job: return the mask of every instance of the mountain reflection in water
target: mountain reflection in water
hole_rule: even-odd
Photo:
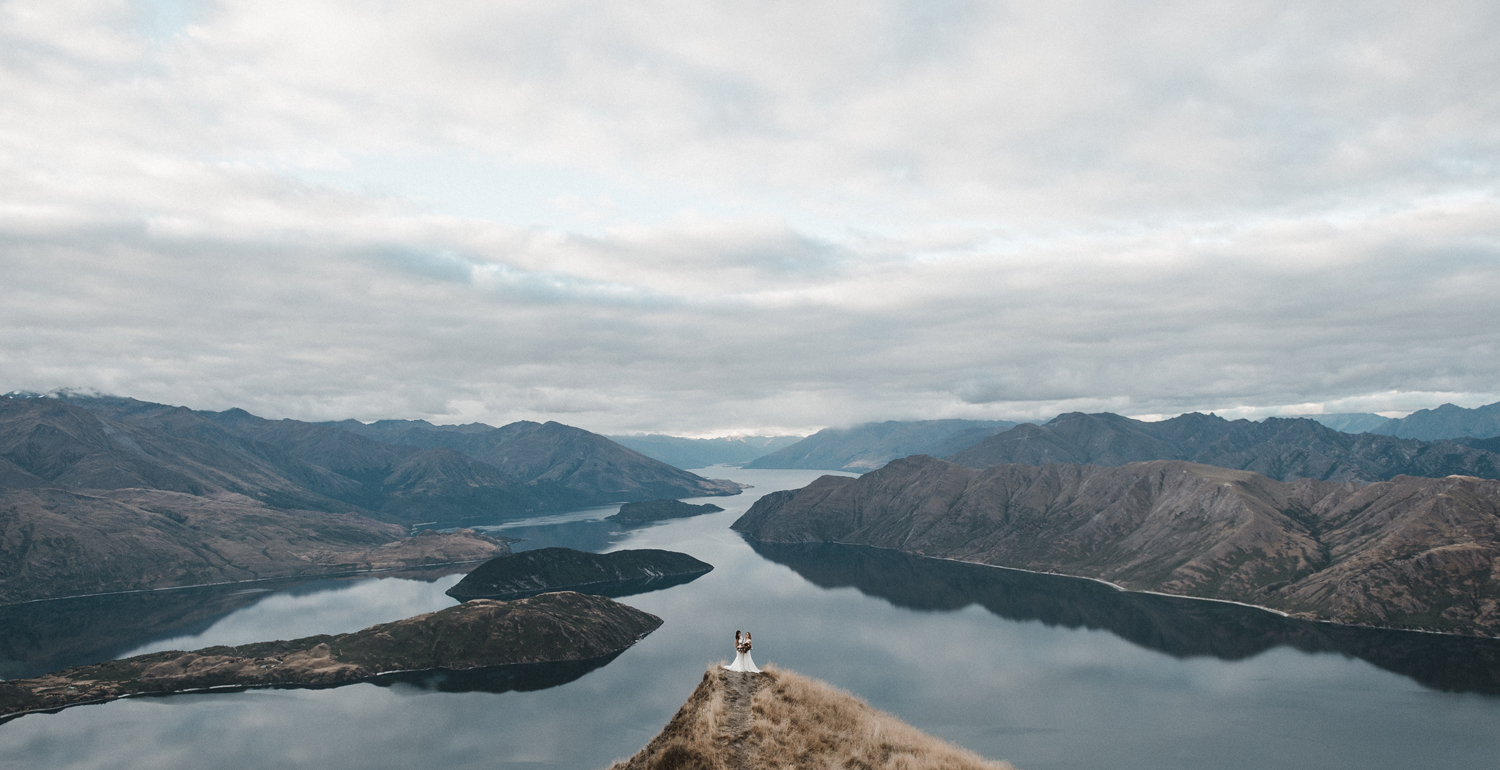
[[[438,669],[395,673],[373,678],[367,681],[380,686],[407,685],[430,691],[449,693],[479,692],[496,693],[537,691],[569,683],[614,661],[623,651],[587,660],[505,665],[463,670]]]
[[[155,637],[199,633],[221,618],[265,597],[265,590],[247,590],[246,586],[238,585],[74,598],[0,606],[0,679],[29,678],[72,666],[101,662]]]
[[[850,587],[903,608],[928,611],[954,611],[976,603],[999,617],[1021,621],[1035,620],[1051,626],[1105,630],[1134,644],[1179,658],[1210,656],[1225,660],[1242,660],[1282,645],[1306,652],[1331,652],[1361,659],[1436,690],[1500,695],[1500,640],[1348,626],[1291,619],[1272,612],[1228,603],[1124,591],[1100,582],[921,557],[886,549],[840,544],[768,544],[746,537],[753,550],[764,558],[786,566],[822,589]]]
[[[287,639],[321,633],[343,633],[452,605],[453,601],[440,593],[473,563],[372,574],[349,578],[321,579],[297,578],[77,597],[0,606],[0,679],[29,678],[76,665],[96,663],[120,656],[169,649],[194,649],[219,644],[242,644],[278,638]],[[315,622],[306,625],[288,624],[286,616],[250,635],[223,639],[223,633],[202,637],[228,616],[241,616],[264,600],[284,604],[299,597],[330,597],[341,592],[362,592],[388,596],[384,602],[352,597],[346,608],[322,603],[301,612]],[[440,603],[433,605],[430,599],[396,586],[429,584]]]

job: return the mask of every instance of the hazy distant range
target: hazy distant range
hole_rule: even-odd
[[[661,435],[609,436],[612,440],[649,457],[686,470],[721,464],[760,469],[819,469],[867,473],[903,456],[951,457],[971,449],[994,436],[1008,435],[1001,443],[1027,436],[1051,445],[1046,451],[1005,452],[1011,459],[985,458],[987,462],[1086,462],[1106,465],[1148,459],[1189,459],[1234,467],[1274,461],[1293,470],[1272,476],[1317,477],[1320,461],[1330,473],[1362,478],[1451,467],[1455,473],[1471,469],[1476,452],[1500,452],[1500,410],[1499,402],[1470,410],[1449,404],[1396,419],[1368,413],[1328,414],[1254,422],[1246,420],[1196,420],[1190,415],[1150,424],[1111,414],[1089,415],[1087,435],[1078,433],[1080,414],[1062,415],[1040,426],[1007,421],[945,420],[871,422],[844,428],[827,428],[809,436],[756,436],[710,439],[692,439]],[[1203,448],[1180,445],[1181,440],[1250,442],[1260,458],[1203,458]],[[1351,440],[1356,433],[1426,442],[1457,441],[1459,446],[1406,445],[1380,439]],[[1379,453],[1399,449],[1399,454],[1424,453],[1430,456],[1412,463],[1393,463]],[[1043,433],[1011,433],[1023,425],[1044,429]],[[1295,428],[1312,424],[1328,429]]]

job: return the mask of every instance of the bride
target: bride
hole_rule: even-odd
[[[736,657],[733,663],[722,667],[730,671],[753,673],[760,673],[753,660],[751,654],[752,644],[749,632],[745,632],[742,639],[740,630],[735,631],[735,641]]]

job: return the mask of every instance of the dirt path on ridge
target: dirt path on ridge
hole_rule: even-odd
[[[749,742],[749,729],[752,715],[751,700],[761,685],[762,676],[757,674],[725,671],[725,701],[726,707],[725,728],[728,735],[735,770],[752,770],[754,766],[754,751]]]

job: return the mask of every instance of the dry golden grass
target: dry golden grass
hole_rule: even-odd
[[[702,682],[662,732],[634,757],[611,766],[610,770],[1015,770],[1010,764],[992,761],[926,734],[826,683],[768,666],[760,676],[731,674],[715,666],[706,671]]]

